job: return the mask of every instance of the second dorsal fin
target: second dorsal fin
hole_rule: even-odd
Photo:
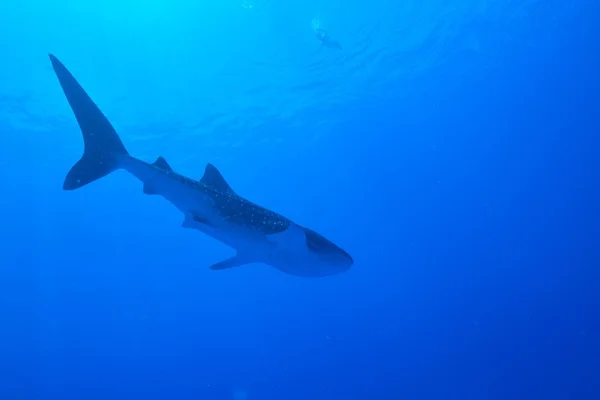
[[[215,166],[209,163],[205,166],[205,171],[200,181],[201,182],[208,186],[223,192],[233,193],[233,191],[229,185]]]
[[[172,169],[166,160],[166,159],[161,156],[159,156],[153,164],[152,162],[152,165],[167,171],[172,171]]]
[[[172,169],[166,160],[166,159],[161,156],[159,156],[154,163],[150,164],[165,171],[173,171]],[[152,195],[157,194],[154,188],[151,184],[147,183],[144,183],[143,188],[143,193],[146,194]]]

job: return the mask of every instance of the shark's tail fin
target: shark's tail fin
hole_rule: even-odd
[[[63,185],[64,190],[74,190],[103,177],[118,169],[118,155],[129,155],[112,125],[65,66],[55,57],[55,56],[49,55],[54,70],[81,129],[84,141],[84,152],[82,157],[69,171]]]

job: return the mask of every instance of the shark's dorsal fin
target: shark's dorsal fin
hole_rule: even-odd
[[[223,192],[235,193],[234,192],[218,170],[214,165],[208,163],[205,168],[204,174],[200,181],[207,186],[217,189]]]
[[[159,156],[154,163],[150,164],[161,169],[165,171],[173,171],[172,169],[166,160],[166,159],[161,156]],[[156,194],[156,192],[152,186],[147,183],[144,183],[143,189],[143,193],[151,195]]]
[[[245,258],[238,255],[236,255],[229,258],[214,264],[210,266],[210,270],[221,270],[228,269],[241,266],[250,263],[251,261]]]
[[[152,165],[164,170],[169,171],[173,171],[173,170],[170,166],[166,160],[166,159],[161,156],[159,156],[153,164],[152,162]]]

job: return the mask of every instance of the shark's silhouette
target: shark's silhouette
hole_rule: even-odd
[[[342,47],[339,41],[332,39],[324,29],[320,28],[315,28],[315,32],[317,39],[321,42],[321,46],[325,46],[326,47],[335,49],[342,50]]]
[[[210,267],[214,270],[221,270],[257,262],[268,264],[288,274],[307,277],[318,277],[332,275],[348,270],[353,263],[352,257],[333,243],[314,231],[299,225],[276,213],[251,202],[238,195],[228,184],[220,173],[212,164],[208,164],[201,179],[195,180],[174,172],[165,159],[161,157],[151,164],[133,157],[129,154],[112,125],[65,66],[54,56],[50,54],[51,63],[82,132],[84,143],[83,155],[67,174],[63,187],[66,191],[78,189],[119,169],[125,170],[143,182],[143,193],[150,195],[161,195],[184,214],[183,227],[197,229],[237,250],[237,254]]]

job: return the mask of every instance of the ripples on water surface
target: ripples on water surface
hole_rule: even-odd
[[[353,4],[332,1],[278,2],[262,0],[235,1],[173,4],[169,2],[62,3],[31,6],[26,0],[18,5],[0,4],[0,35],[11,40],[3,51],[0,79],[2,112],[0,122],[32,130],[57,130],[61,126],[72,128],[74,122],[51,73],[46,53],[53,52],[64,61],[122,133],[132,148],[154,155],[156,146],[167,147],[193,146],[204,149],[245,145],[250,141],[260,141],[265,147],[294,137],[309,142],[335,127],[344,112],[383,99],[390,105],[442,79],[454,79],[468,75],[484,79],[487,72],[503,62],[494,55],[505,46],[526,46],[518,35],[520,21],[539,22],[541,28],[551,30],[558,11],[541,1],[391,1],[377,0]],[[343,50],[320,49],[312,30],[318,25],[343,44]],[[64,135],[67,151],[80,144],[70,135]],[[445,66],[445,77],[434,74],[439,66]],[[461,57],[461,65],[451,66],[457,56]],[[20,25],[7,22],[21,20]]]

